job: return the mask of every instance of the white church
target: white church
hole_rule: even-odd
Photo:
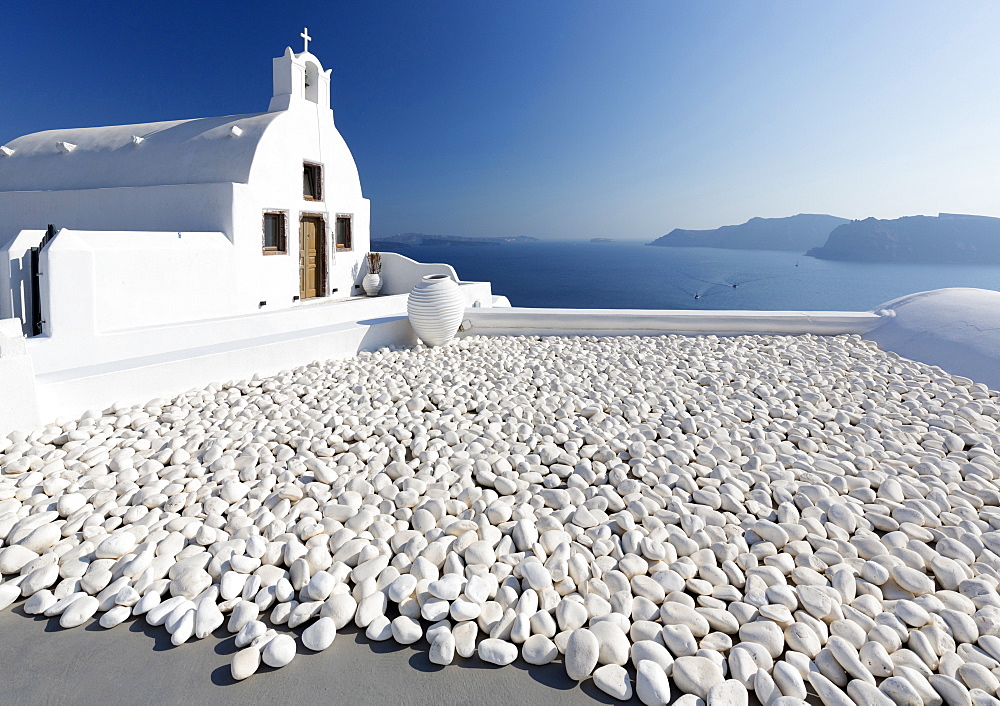
[[[22,318],[27,335],[57,331],[50,308],[61,294],[81,299],[80,287],[94,281],[94,313],[98,328],[118,328],[245,313],[268,307],[284,307],[308,298],[355,295],[369,241],[369,203],[362,193],[357,167],[347,145],[335,127],[330,101],[330,74],[308,50],[295,55],[290,49],[273,61],[273,94],[267,112],[133,125],[46,131],[23,136],[3,146],[0,164],[0,245],[6,266],[0,269],[0,316]],[[41,250],[41,271],[66,280],[72,290],[37,299],[38,269],[31,260],[31,249],[41,246],[48,223],[61,230],[59,242]]]
[[[331,101],[331,74],[309,50],[306,30],[304,51],[273,58],[273,92],[266,112],[132,125],[43,131],[0,145],[0,392],[0,432],[4,414],[13,415],[15,378],[31,389],[22,395],[37,398],[37,414],[44,419],[126,400],[133,403],[210,382],[267,373],[314,360],[353,354],[359,349],[414,340],[405,318],[405,293],[425,274],[456,274],[448,265],[423,265],[387,252],[383,258],[384,297],[360,299],[369,243],[370,204],[363,194],[355,160],[335,125]],[[488,283],[460,283],[469,305],[491,307],[494,302]]]

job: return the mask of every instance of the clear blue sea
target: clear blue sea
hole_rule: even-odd
[[[397,251],[420,262],[445,262],[453,265],[462,281],[492,281],[494,293],[507,296],[514,307],[586,308],[816,310],[869,310],[888,300],[914,292],[947,287],[972,287],[1000,290],[1000,266],[869,264],[819,260],[791,252],[655,247],[637,243],[537,242],[488,246],[425,246],[402,248]]]

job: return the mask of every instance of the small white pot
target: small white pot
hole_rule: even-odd
[[[408,294],[407,307],[408,319],[416,335],[428,346],[436,346],[445,344],[455,336],[463,319],[465,307],[465,301],[457,283],[447,275],[426,275]]]
[[[369,273],[365,275],[362,282],[362,286],[367,296],[377,296],[383,285],[382,279],[380,274]]]

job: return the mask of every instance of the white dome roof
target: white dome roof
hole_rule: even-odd
[[[5,153],[0,155],[0,191],[78,190],[83,189],[226,182],[247,183],[257,146],[266,129],[281,112],[262,113],[118,126],[43,131],[23,136],[7,143]]]

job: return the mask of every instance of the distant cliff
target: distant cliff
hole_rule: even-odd
[[[914,216],[888,220],[869,218],[844,224],[832,231],[825,245],[808,250],[807,255],[822,259],[871,262],[974,264],[1000,264],[1000,218],[941,213],[938,217]]]
[[[536,238],[524,236],[517,236],[493,238],[483,238],[463,236],[439,235],[431,235],[419,233],[402,233],[404,234],[372,237],[371,242],[372,250],[383,249],[393,249],[403,247],[426,246],[474,246],[495,245],[536,241]]]
[[[737,249],[788,250],[801,252],[823,244],[831,232],[840,225],[850,222],[846,219],[820,214],[801,214],[783,218],[753,218],[743,224],[725,226],[712,230],[694,230],[676,229],[649,244],[657,246],[682,247],[707,247]]]

